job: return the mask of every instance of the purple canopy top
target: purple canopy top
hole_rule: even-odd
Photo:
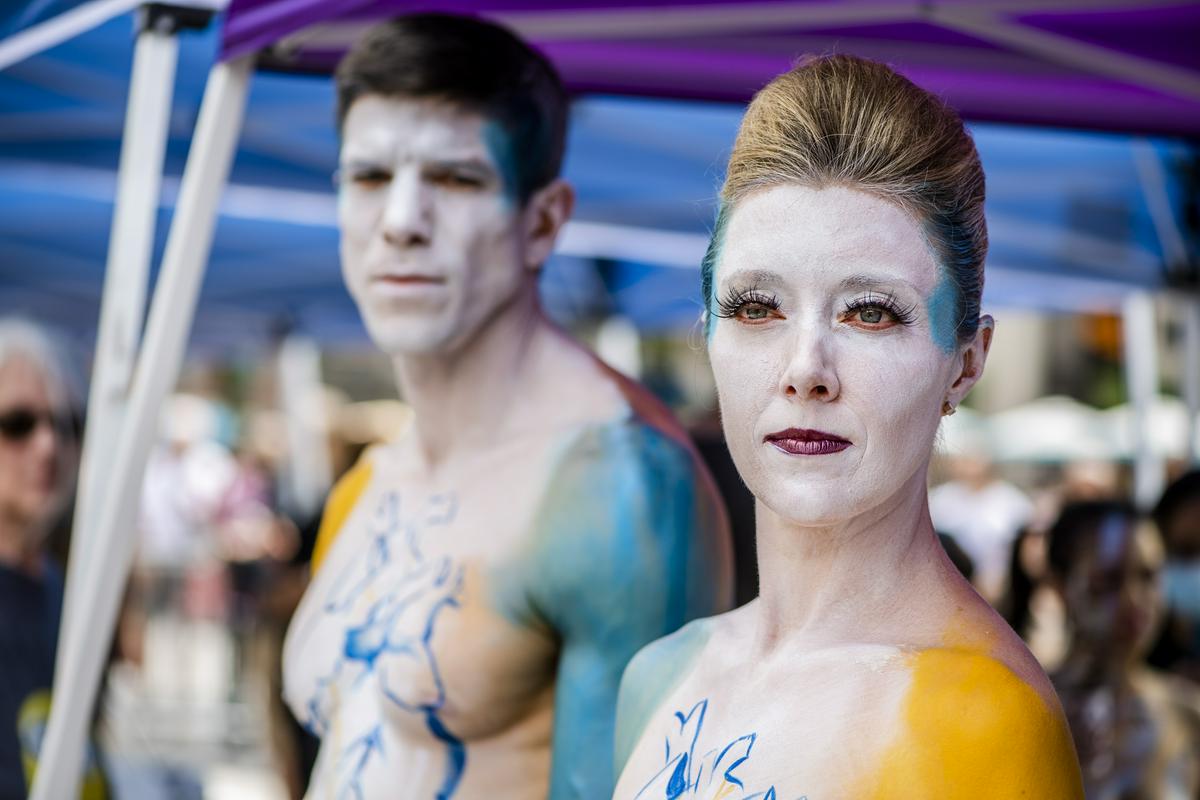
[[[924,87],[940,95],[970,119],[1187,136],[1200,136],[1200,3],[1158,0],[980,0],[925,2],[890,0],[585,0],[581,2],[537,2],[533,0],[454,0],[425,3],[397,0],[232,0],[223,26],[222,59],[267,50],[272,67],[329,73],[347,48],[373,21],[414,10],[437,10],[481,14],[510,26],[552,58],[573,91],[746,102],[759,87],[805,54],[851,53],[887,62]]]

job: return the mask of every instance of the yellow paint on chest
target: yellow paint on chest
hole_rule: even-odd
[[[323,513],[311,561],[311,570],[314,575],[324,560],[358,500],[370,482],[373,470],[368,457],[365,453],[361,459],[339,480],[332,490]]]
[[[976,800],[1024,798],[1039,800],[1082,800],[1083,792],[1076,757],[1067,727],[1060,713],[1005,665],[985,653],[973,649],[937,648],[910,654],[911,684],[904,702],[902,729],[885,751],[876,772],[847,797],[880,800]]]

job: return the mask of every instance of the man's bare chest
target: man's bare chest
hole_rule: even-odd
[[[296,613],[285,649],[285,689],[290,704],[305,724],[322,734],[341,720],[376,717],[398,732],[428,737],[430,714],[465,740],[495,735],[538,707],[552,680],[555,649],[552,638],[514,614],[530,588],[521,584],[528,571],[515,568],[527,554],[538,493],[498,475],[491,484],[466,493],[450,489],[424,490],[385,480],[374,481],[359,500]]]

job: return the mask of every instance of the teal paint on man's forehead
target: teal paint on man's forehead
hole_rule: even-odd
[[[520,167],[512,140],[508,132],[500,123],[493,120],[486,120],[483,127],[483,139],[500,173],[505,195],[515,202],[520,197],[522,184]]]

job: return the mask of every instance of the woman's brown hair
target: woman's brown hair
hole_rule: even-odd
[[[987,237],[984,213],[985,178],[973,141],[956,112],[938,98],[882,64],[855,56],[837,55],[809,59],[773,80],[755,95],[741,123],[721,193],[721,205],[702,269],[703,290],[710,326],[715,299],[714,271],[720,256],[726,222],[738,202],[759,188],[792,183],[819,188],[838,186],[860,190],[897,204],[919,222],[930,247],[954,289],[955,297],[943,343],[948,349],[973,337],[978,325]]]

